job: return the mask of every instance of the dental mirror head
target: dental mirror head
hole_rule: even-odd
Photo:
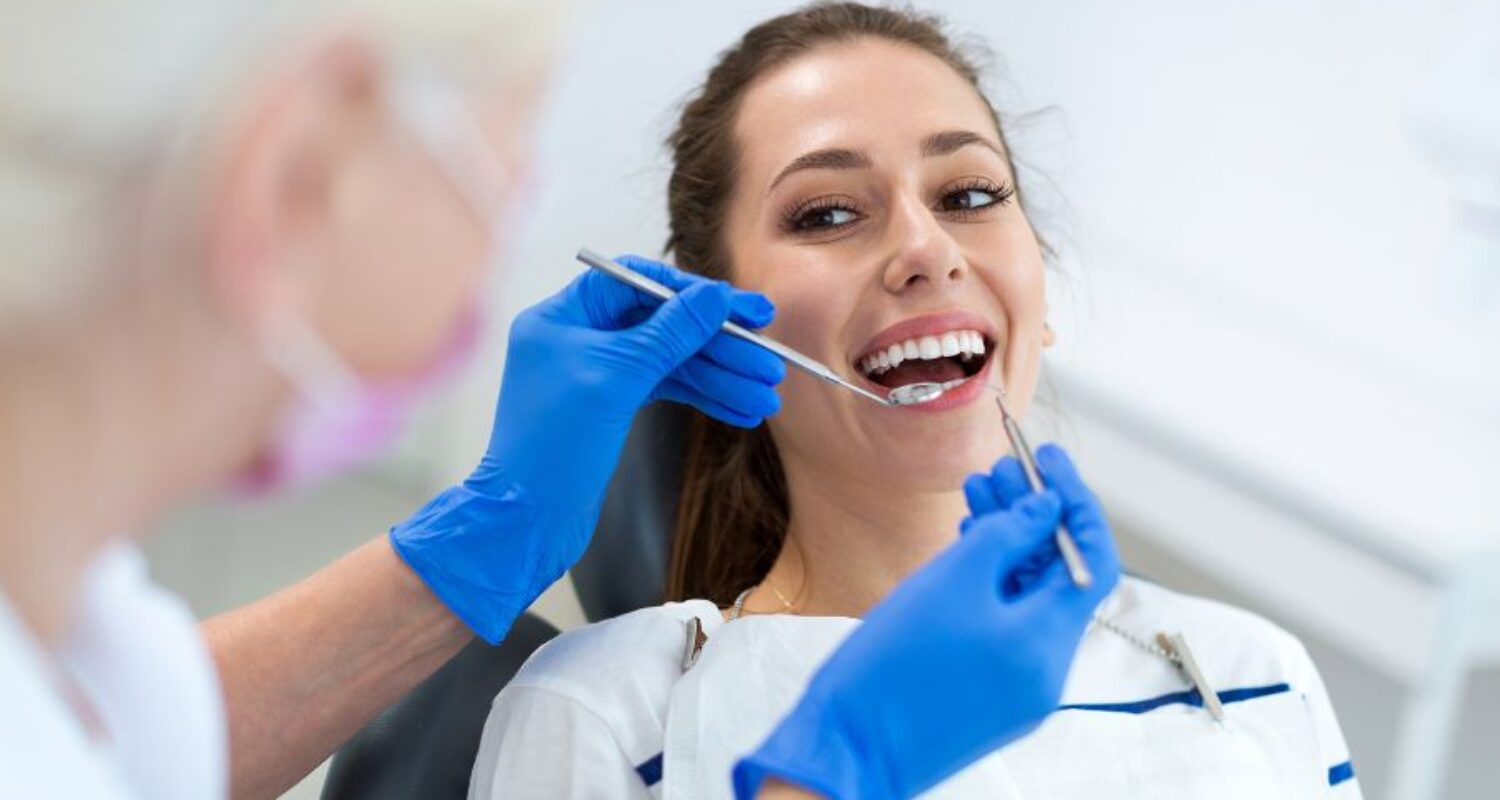
[[[896,387],[889,392],[889,401],[892,406],[907,406],[923,404],[937,399],[946,393],[946,389],[943,384],[934,382],[919,382]]]

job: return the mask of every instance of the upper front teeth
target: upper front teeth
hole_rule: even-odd
[[[965,359],[985,354],[984,336],[974,330],[958,330],[937,335],[925,336],[893,344],[881,351],[865,356],[860,363],[862,370],[868,374],[883,372],[908,360],[918,359],[927,360],[957,356]]]

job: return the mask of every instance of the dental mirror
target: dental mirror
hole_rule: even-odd
[[[906,406],[923,404],[938,399],[947,391],[943,384],[934,382],[918,382],[897,387],[889,392],[889,403],[893,406]]]

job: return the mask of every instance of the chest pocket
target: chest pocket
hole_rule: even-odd
[[[990,758],[1004,763],[1017,798],[1093,797],[1186,800],[1197,798],[1310,798],[1327,796],[1327,781],[1318,753],[1311,715],[1302,694],[1284,689],[1227,704],[1224,724],[1216,724],[1202,708],[1178,703],[1166,704],[1146,711],[1060,710],[1032,735]],[[939,793],[947,786],[937,787],[932,797],[958,796]]]

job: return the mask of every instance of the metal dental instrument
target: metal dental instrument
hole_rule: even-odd
[[[1030,490],[1034,492],[1041,491],[1045,485],[1033,454],[1018,423],[1005,404],[1003,387],[992,384],[985,384],[996,392],[996,401],[1002,415],[1003,425],[1013,452],[1021,464]],[[1064,524],[1059,526],[1054,537],[1073,584],[1079,588],[1087,588],[1093,583],[1093,578],[1074,540]],[[900,387],[892,391],[890,400],[893,405],[911,405],[933,401],[948,391],[941,383],[921,382]]]
[[[919,382],[898,387],[890,391],[889,404],[896,406],[903,406],[923,404],[937,399],[947,392],[941,383],[929,382]]]
[[[1045,485],[1031,449],[1027,443],[1020,427],[1003,400],[1003,390],[996,394],[996,402],[1002,414],[1004,426],[1012,448],[1022,466],[1030,489],[1034,492],[1041,491]],[[1074,540],[1065,524],[1059,524],[1054,538],[1074,586],[1083,589],[1092,585],[1093,578]]]
[[[727,333],[762,347],[780,357],[787,362],[829,383],[842,387],[883,406],[897,405],[892,399],[878,395],[846,380],[827,366],[777,341],[760,335],[732,322],[726,321],[721,328]],[[676,291],[656,281],[586,248],[581,248],[576,258],[591,267],[646,293],[666,301],[677,295]]]

